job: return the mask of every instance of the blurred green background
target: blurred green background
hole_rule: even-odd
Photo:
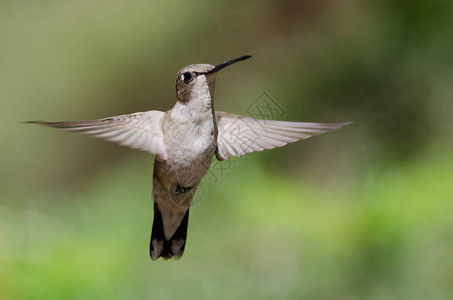
[[[408,299],[453,299],[453,120],[453,1],[328,1],[147,1],[143,0],[75,1],[0,1],[0,115],[2,144],[0,151],[0,299]],[[155,109],[169,110],[175,102],[175,74],[183,66],[194,63],[217,63],[245,54],[253,54],[253,58],[224,70],[217,76],[216,109],[243,114],[264,90],[285,110],[282,120],[332,122],[356,121],[352,126],[279,149],[251,154],[224,164],[225,172],[215,166],[203,182],[203,190],[191,212],[186,252],[180,261],[151,261],[147,253],[152,221],[151,189],[153,156],[85,136],[19,123],[33,119],[53,121],[88,119]]]

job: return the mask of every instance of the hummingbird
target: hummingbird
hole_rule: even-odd
[[[205,175],[214,157],[218,160],[222,161],[248,153],[282,146],[339,128],[350,123],[323,123],[291,122],[271,120],[261,120],[248,116],[232,114],[214,110],[214,93],[216,76],[219,71],[237,62],[248,59],[252,55],[245,55],[216,65],[206,64],[195,64],[184,67],[177,73],[176,82],[177,101],[173,108],[165,112],[154,110],[91,120],[63,122],[53,122],[31,121],[27,122],[90,135],[133,148],[149,152],[155,155],[153,175],[153,200],[154,216],[149,250],[151,259],[156,260],[160,257],[167,259],[172,258],[179,259],[183,254],[186,242],[190,204],[200,182]]]

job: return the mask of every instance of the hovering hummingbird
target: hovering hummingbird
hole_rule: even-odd
[[[165,259],[181,257],[185,248],[190,204],[200,182],[205,175],[214,156],[220,161],[226,160],[230,157],[243,155],[250,152],[279,147],[323,133],[327,131],[337,129],[349,123],[305,123],[255,119],[251,117],[231,114],[214,110],[214,94],[215,80],[217,72],[234,63],[248,59],[252,55],[245,55],[214,66],[209,64],[195,64],[184,67],[177,73],[176,84],[177,101],[173,108],[165,112],[155,110],[111,117],[101,119],[69,122],[49,122],[31,121],[26,123],[34,123],[70,131],[78,132],[106,139],[129,147],[147,151],[155,155],[153,179],[154,216],[150,246],[150,254],[152,261],[161,257]]]

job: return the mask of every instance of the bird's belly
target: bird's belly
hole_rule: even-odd
[[[166,162],[171,167],[170,170],[178,170],[178,174],[187,173],[201,172],[205,173],[210,164],[215,151],[215,145],[214,138],[210,139],[195,137],[190,140],[190,143],[179,144],[173,148]]]
[[[169,187],[173,188],[178,185],[185,187],[196,186],[206,173],[209,167],[215,152],[216,146],[215,127],[211,114],[198,118],[179,120],[172,120],[165,124],[164,129],[164,134],[165,144],[168,156],[167,160],[161,163],[158,169],[159,175],[163,181],[166,181],[165,188]]]
[[[211,163],[216,147],[214,135],[209,134],[190,134],[178,136],[170,141],[167,141],[167,147],[168,158],[165,163],[166,167],[166,173],[173,178],[178,177],[183,185],[197,184],[205,174]]]
[[[172,130],[173,134],[166,136],[166,145],[168,156],[168,161],[174,161],[178,163],[184,164],[184,162],[190,162],[194,160],[198,160],[202,157],[209,155],[215,151],[215,145],[214,124],[210,119],[200,124],[191,123],[191,125],[181,126],[177,126],[176,130]]]
[[[205,141],[195,141],[189,149],[180,148],[173,151],[166,161],[155,161],[153,187],[154,185],[153,193],[155,201],[166,201],[171,200],[170,202],[178,206],[184,207],[188,207],[195,192],[200,182],[205,175],[210,165],[215,152],[215,142],[209,143]]]

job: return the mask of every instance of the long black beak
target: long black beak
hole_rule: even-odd
[[[212,69],[208,71],[206,71],[202,74],[207,74],[216,72],[228,66],[237,62],[245,60],[253,56],[251,55],[245,55],[240,57],[227,61],[216,66]]]

